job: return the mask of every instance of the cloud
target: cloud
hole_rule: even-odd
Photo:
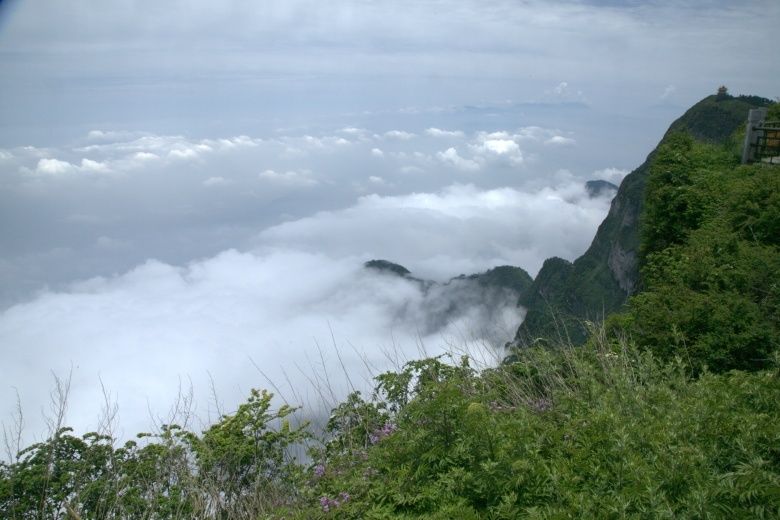
[[[147,152],[137,152],[131,156],[133,160],[140,161],[147,161],[156,160],[160,158],[159,156],[153,153]]]
[[[666,100],[672,96],[675,92],[677,90],[675,86],[673,85],[667,85],[664,89],[664,90],[660,97],[661,100]]]
[[[415,174],[419,174],[426,173],[424,169],[418,166],[411,165],[407,165],[400,168],[400,172],[403,174],[408,175]]]
[[[560,83],[553,89],[553,93],[559,96],[563,96],[564,95],[568,92],[569,88],[568,82],[564,81]]]
[[[372,148],[370,153],[371,153],[372,156],[381,158],[384,157],[384,153],[381,149],[377,148]]]
[[[180,159],[185,160],[194,159],[198,157],[198,151],[193,148],[185,148],[181,149],[176,149],[172,150],[168,153],[168,157],[174,159]]]
[[[414,271],[436,279],[444,279],[461,273],[476,272],[492,266],[506,264],[522,266],[534,275],[546,257],[557,256],[573,259],[587,248],[597,227],[608,210],[608,201],[589,199],[583,184],[570,174],[561,175],[558,187],[526,191],[508,188],[481,190],[472,185],[452,185],[438,192],[422,192],[404,195],[368,195],[359,198],[356,204],[343,210],[318,212],[312,216],[280,224],[267,229],[258,235],[256,244],[285,249],[324,252],[339,258],[357,251],[370,251],[373,256],[398,261]]]
[[[352,139],[346,146],[327,130],[320,134],[304,128],[273,132],[272,137],[244,136],[197,138],[182,135],[103,130],[91,142],[49,147],[18,147],[7,150],[10,158],[0,162],[0,205],[9,213],[3,260],[12,267],[0,272],[0,283],[4,288],[0,306],[30,296],[43,287],[58,287],[74,279],[121,272],[151,257],[178,264],[212,255],[229,247],[243,247],[258,231],[284,220],[293,220],[323,210],[349,206],[358,195],[380,190],[385,194],[400,195],[413,192],[436,192],[451,183],[454,171],[485,172],[478,181],[485,190],[507,185],[540,187],[549,184],[549,158],[563,157],[561,147],[552,155],[544,140],[571,132],[531,125],[515,129],[472,133],[450,151],[441,139],[426,136],[420,139],[384,141]],[[90,246],[101,236],[121,237],[134,245],[122,255]],[[57,263],[44,253],[59,244],[73,249],[73,259]],[[454,133],[454,126],[428,124],[428,128],[447,128]],[[291,145],[302,151],[297,156],[286,153]],[[168,157],[174,150],[184,154],[184,159]],[[90,218],[73,222],[73,215],[85,215]],[[377,149],[382,151],[383,159],[372,160]],[[369,177],[382,178],[385,184],[369,181]],[[582,164],[590,172],[598,165]],[[427,120],[437,120],[430,114],[424,115]]]
[[[486,317],[475,298],[447,320],[447,295],[440,289],[425,294],[417,283],[360,269],[365,257],[333,258],[323,254],[276,250],[265,253],[226,251],[214,257],[179,267],[152,260],[125,274],[108,278],[97,278],[72,286],[67,292],[45,293],[29,303],[18,305],[0,313],[0,338],[4,345],[2,416],[11,413],[12,387],[17,388],[26,412],[46,403],[51,370],[62,377],[73,371],[67,423],[82,432],[94,429],[101,407],[100,381],[118,399],[123,438],[151,428],[151,417],[164,417],[182,385],[193,384],[196,418],[204,420],[217,417],[209,391],[211,383],[228,411],[244,399],[251,387],[268,386],[267,375],[294,404],[305,405],[307,413],[319,412],[320,400],[309,379],[331,374],[330,387],[321,389],[342,397],[349,388],[344,372],[359,389],[370,389],[368,366],[378,372],[423,354],[420,345],[426,345],[429,356],[446,351],[445,337],[464,347],[493,339],[477,324]],[[508,305],[509,312],[500,312],[494,326],[506,327],[501,334],[516,326],[522,314],[508,301],[499,301],[499,309]],[[27,413],[27,436],[42,432],[41,419],[34,413]],[[468,295],[468,288],[460,287],[463,297]]]
[[[347,0],[336,6],[318,6],[310,0],[273,1],[268,9],[231,0],[183,14],[170,5],[156,9],[111,7],[96,11],[85,1],[52,0],[45,7],[27,2],[15,9],[3,31],[6,115],[5,135],[19,130],[24,122],[39,120],[39,128],[81,128],[100,120],[126,127],[146,120],[157,133],[174,126],[178,132],[222,128],[292,127],[304,120],[335,129],[368,127],[369,115],[402,114],[408,116],[443,114],[462,104],[477,108],[482,101],[537,101],[543,91],[554,102],[582,99],[577,91],[586,89],[594,107],[656,101],[666,85],[675,85],[681,100],[692,101],[730,77],[740,77],[743,91],[772,94],[775,83],[772,73],[751,50],[773,32],[780,9],[774,0],[756,0],[739,10],[722,3],[659,1],[640,6],[638,2],[492,1],[489,5],[473,0],[461,1],[458,9],[441,12],[432,3],[403,1],[394,5]],[[69,84],[68,97],[51,98],[47,84],[58,79],[82,78]],[[452,120],[418,121],[427,127],[445,128]],[[383,117],[381,128],[396,128],[400,120]],[[110,130],[90,131],[89,138],[99,142]],[[57,58],[59,51],[74,57],[67,63]],[[21,51],[29,58],[23,62],[11,58]],[[748,78],[739,73],[746,68],[755,71]]]
[[[87,171],[97,173],[105,173],[110,171],[109,166],[105,163],[84,158],[81,162],[81,171]]]
[[[371,258],[387,258],[402,263],[419,276],[444,280],[461,273],[479,272],[496,265],[521,265],[534,274],[548,255],[572,258],[584,251],[609,206],[605,200],[588,198],[580,182],[568,175],[558,187],[524,192],[508,188],[483,190],[471,185],[454,185],[440,191],[385,196],[367,195],[342,210],[324,211],[267,228],[257,236],[253,248],[243,252],[232,250],[180,265],[150,260],[120,275],[94,278],[53,291],[43,291],[30,300],[0,311],[0,341],[5,347],[0,379],[19,388],[25,410],[37,410],[46,399],[50,369],[63,376],[73,367],[73,385],[69,421],[83,431],[95,424],[100,401],[99,376],[118,398],[125,435],[149,428],[148,412],[164,415],[180,384],[191,381],[197,397],[197,414],[202,418],[215,411],[209,408],[209,376],[214,379],[219,396],[230,409],[243,399],[250,387],[266,385],[252,362],[281,385],[288,376],[298,397],[287,397],[313,408],[317,396],[300,371],[322,371],[317,344],[324,352],[326,368],[336,374],[342,361],[354,380],[361,380],[365,361],[379,371],[391,366],[387,357],[418,358],[421,343],[430,355],[441,352],[447,342],[477,346],[487,340],[502,344],[522,317],[513,300],[499,304],[489,321],[501,332],[482,330],[486,317],[482,297],[470,297],[466,287],[454,301],[470,302],[448,319],[445,311],[452,296],[440,292],[424,293],[416,283],[364,272],[360,264]],[[125,239],[102,234],[95,246],[124,256],[135,246]],[[4,418],[13,407],[13,393],[6,393],[0,401]],[[29,429],[37,433],[40,423],[31,419]],[[331,346],[331,329],[337,341]]]
[[[328,149],[337,146],[349,145],[350,141],[341,137],[323,136],[325,137],[317,137],[309,135],[305,135],[302,139],[309,147],[319,149]]]
[[[230,185],[234,182],[221,176],[216,176],[214,177],[210,177],[203,181],[203,185],[207,187],[224,186]]]
[[[35,172],[44,175],[61,175],[73,171],[75,166],[66,161],[63,161],[55,159],[41,159],[38,163]]]
[[[621,183],[623,179],[630,171],[626,169],[623,169],[611,167],[598,170],[594,171],[591,178],[596,179],[605,180],[617,185]]]
[[[79,173],[96,174],[110,173],[112,171],[107,164],[86,158],[81,159],[80,165],[73,164],[67,161],[51,158],[47,158],[39,160],[35,169],[32,173],[43,176],[61,177]]]
[[[460,138],[464,137],[464,133],[461,131],[454,131],[444,130],[432,127],[426,130],[426,134],[433,137],[446,138]]]
[[[416,135],[405,131],[397,130],[392,130],[384,133],[384,137],[388,139],[407,141],[417,136]]]
[[[101,130],[92,130],[87,133],[86,139],[89,141],[106,142],[128,141],[142,137],[146,134],[142,132],[114,131],[112,130],[107,131]]]
[[[570,138],[558,135],[553,136],[544,142],[547,145],[561,145],[565,146],[572,145],[576,144],[576,141],[572,138]]]
[[[509,159],[513,164],[521,164],[523,161],[523,155],[518,144],[514,140],[506,139],[485,139],[471,147],[476,153],[489,156],[503,156]]]
[[[583,92],[580,90],[573,89],[568,81],[561,81],[556,86],[551,89],[546,91],[545,94],[550,98],[559,102],[563,102],[582,101],[584,97]]]
[[[483,132],[479,132],[469,148],[478,156],[484,160],[506,159],[511,165],[521,165],[524,161],[523,153],[519,144],[527,136],[516,134],[512,134],[502,131],[489,133]]]
[[[384,349],[399,345],[404,356],[416,357],[420,338],[435,353],[445,337],[469,332],[484,321],[484,313],[466,291],[458,301],[471,302],[449,323],[442,318],[446,295],[421,293],[418,286],[364,275],[359,265],[372,257],[401,262],[420,276],[441,280],[503,264],[519,265],[534,273],[548,255],[574,258],[584,250],[608,207],[605,201],[588,199],[575,175],[550,178],[551,168],[505,167],[534,153],[544,157],[544,140],[566,131],[530,126],[517,129],[473,133],[451,148],[430,133],[415,139],[360,140],[354,133],[276,132],[270,137],[196,138],[171,134],[133,133],[113,136],[107,131],[75,146],[13,148],[2,166],[0,205],[9,215],[0,270],[0,341],[5,346],[0,379],[19,386],[25,408],[36,412],[44,401],[51,368],[61,375],[74,366],[73,422],[85,427],[94,420],[98,374],[119,397],[124,428],[128,435],[148,427],[147,401],[157,414],[174,395],[180,377],[203,392],[210,370],[228,407],[239,403],[249,387],[264,384],[248,360],[250,356],[274,378],[308,367],[318,344],[327,346],[332,325],[340,353],[358,351],[348,365],[357,372],[365,355],[382,368]],[[477,179],[481,186],[451,185],[454,168],[486,172]],[[505,342],[520,316],[512,301],[495,315],[503,317]],[[7,417],[14,395],[0,392],[0,417]],[[199,394],[199,414],[208,408],[208,397]],[[381,150],[384,160],[370,160],[373,149]],[[535,179],[547,188],[525,188]],[[290,146],[303,151],[297,155],[284,154]],[[304,378],[294,381],[302,390]]]
[[[297,171],[291,170],[282,172],[278,172],[274,170],[269,169],[259,173],[259,178],[284,185],[297,186],[313,186],[319,183],[317,180],[313,178],[310,170],[305,170]]]
[[[186,161],[203,158],[210,155],[230,153],[234,153],[238,150],[257,147],[262,143],[262,139],[255,139],[242,135],[226,138],[193,140],[177,135],[157,135],[144,132],[127,132],[93,131],[88,134],[98,143],[75,148],[74,152],[97,154],[106,156],[112,159],[112,168],[125,170],[134,168],[144,161],[160,159],[162,157],[175,161]]]
[[[486,139],[481,144],[481,151],[493,153],[499,155],[513,155],[519,152],[519,147],[516,142],[508,139]]]
[[[480,170],[479,163],[471,159],[464,158],[460,156],[455,148],[451,147],[442,152],[438,152],[436,156],[441,162],[452,165],[458,169],[471,172]]]
[[[341,133],[351,136],[356,139],[360,141],[369,141],[371,138],[371,132],[364,128],[350,127],[345,127],[340,130]]]

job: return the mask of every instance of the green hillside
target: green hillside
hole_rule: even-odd
[[[613,201],[608,215],[600,226],[589,249],[572,263],[557,260],[545,262],[527,296],[519,302],[527,311],[526,319],[517,332],[514,342],[517,346],[529,345],[541,339],[547,342],[567,339],[579,344],[589,336],[585,321],[597,322],[623,307],[629,296],[637,292],[641,284],[639,264],[639,239],[645,200],[645,185],[657,152],[653,150],[645,162],[624,179]],[[660,144],[682,130],[698,141],[719,146],[732,145],[732,136],[744,126],[749,109],[770,104],[769,100],[754,96],[712,96],[703,99],[672,124]]]
[[[647,184],[645,209],[640,236],[640,253],[643,290],[629,300],[626,311],[609,319],[610,324],[662,358],[687,357],[697,371],[706,366],[713,370],[764,368],[780,343],[780,173],[777,167],[761,165],[740,166],[730,150],[696,141],[686,133],[669,135],[658,149]]]

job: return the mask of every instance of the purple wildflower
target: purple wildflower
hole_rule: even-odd
[[[338,495],[341,500],[334,498],[332,499],[326,496],[322,496],[320,499],[320,504],[322,511],[327,513],[332,509],[338,508],[343,504],[349,501],[351,497],[348,492],[342,492]]]
[[[319,464],[315,466],[313,471],[315,476],[319,478],[324,476],[326,469],[324,465],[323,464]]]
[[[385,423],[383,427],[375,431],[369,435],[369,440],[371,444],[375,444],[384,438],[392,434],[396,430],[396,426],[392,423],[387,422],[389,423]]]
[[[538,412],[543,412],[547,411],[551,409],[553,405],[553,403],[551,399],[544,397],[540,397],[542,398],[532,399],[530,403],[530,407],[534,410]]]

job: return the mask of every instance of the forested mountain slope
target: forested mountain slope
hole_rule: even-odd
[[[625,177],[613,201],[608,215],[600,226],[589,249],[572,263],[560,258],[548,259],[538,274],[533,285],[519,303],[528,310],[525,320],[518,330],[513,343],[517,346],[528,345],[541,339],[547,342],[571,341],[575,343],[582,343],[588,335],[585,321],[601,321],[606,316],[620,309],[631,295],[637,292],[641,284],[639,263],[640,230],[645,198],[645,188],[650,169],[654,162],[657,150],[653,150],[642,165]],[[686,132],[697,141],[726,147],[734,133],[744,125],[749,109],[769,105],[772,101],[754,96],[713,95],[703,99],[672,124],[662,140],[661,145],[678,132]]]

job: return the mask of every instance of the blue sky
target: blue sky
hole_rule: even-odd
[[[400,261],[418,275],[439,280],[504,264],[519,265],[534,274],[549,255],[572,259],[585,251],[610,202],[586,197],[582,183],[598,177],[616,182],[642,162],[671,122],[689,106],[724,84],[734,93],[780,96],[780,87],[772,57],[762,52],[780,22],[780,4],[774,1],[716,2],[357,1],[167,2],[124,0],[115,2],[6,0],[0,3],[0,338],[0,417],[10,414],[17,388],[24,407],[39,413],[52,374],[73,371],[72,420],[86,429],[97,412],[102,378],[119,401],[127,429],[143,428],[151,403],[168,403],[182,378],[202,393],[212,375],[229,408],[259,382],[250,357],[275,376],[296,371],[315,344],[329,344],[332,331],[350,367],[362,367],[367,355],[380,370],[388,347],[405,356],[418,356],[420,342],[436,353],[455,342],[476,346],[501,342],[523,317],[510,301],[492,333],[475,332],[484,317],[476,304],[443,329],[420,335],[419,321],[447,295],[425,295],[413,286],[360,272],[361,262],[374,257]],[[199,415],[208,415],[210,400],[199,394]],[[33,434],[41,423],[30,418]]]

